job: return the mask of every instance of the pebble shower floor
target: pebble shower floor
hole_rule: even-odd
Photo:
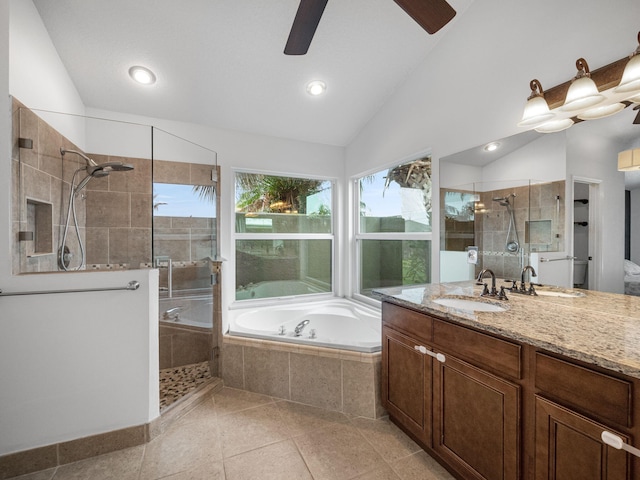
[[[195,390],[201,385],[211,379],[209,367],[209,361],[204,362],[160,370],[160,410],[162,411],[175,402]]]

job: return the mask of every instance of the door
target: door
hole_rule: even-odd
[[[464,478],[488,480],[516,480],[519,474],[520,441],[519,428],[519,407],[520,387],[459,360],[447,354],[445,363],[435,362],[434,379],[434,415],[433,436],[434,449],[448,463],[464,474]]]
[[[614,431],[590,419],[540,397],[536,397],[536,441],[535,480],[561,480],[565,479],[594,480],[623,480],[631,478],[630,464],[627,452],[604,445],[600,437],[603,430]],[[615,431],[615,433],[629,444],[629,437]]]
[[[431,408],[432,358],[416,349],[421,343],[383,325],[382,334],[383,339],[382,358],[382,387],[383,405],[392,417],[404,426],[427,446],[431,446]]]

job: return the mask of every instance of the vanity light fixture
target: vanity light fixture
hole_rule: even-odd
[[[625,68],[620,83],[615,90],[618,93],[624,93],[629,92],[640,93],[640,31],[638,34],[638,46],[635,51],[631,54],[630,59]]]
[[[484,146],[484,150],[488,152],[492,152],[498,149],[500,145],[500,143],[498,142],[491,142]]]
[[[534,79],[530,82],[531,94],[527,100],[522,119],[518,124],[518,126],[531,126],[543,123],[555,117],[555,114],[551,113],[544,97],[544,92],[538,79]]]
[[[322,94],[326,91],[326,85],[324,82],[317,80],[308,83],[306,89],[309,94],[313,96],[318,96]]]
[[[572,81],[566,96],[565,102],[562,108],[563,111],[572,112],[593,106],[604,101],[604,96],[599,93],[598,88],[594,81],[592,80],[588,65],[584,58],[579,58],[576,62],[576,66],[578,72]]]
[[[154,73],[149,69],[145,67],[139,66],[132,66],[129,70],[129,74],[132,79],[138,83],[145,85],[153,85],[156,81],[156,77]]]
[[[624,151],[619,153],[618,158],[618,171],[629,171],[640,170],[640,148]]]
[[[640,104],[640,32],[638,32],[638,46],[632,55],[620,59],[610,64],[592,71],[583,57],[576,60],[577,75],[571,80],[543,91],[539,81],[535,79],[530,82],[531,93],[524,108],[523,117],[517,126],[534,128],[537,132],[550,133],[564,130],[579,122],[607,117],[616,113],[633,104]]]

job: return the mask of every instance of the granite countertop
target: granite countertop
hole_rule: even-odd
[[[546,287],[539,287],[540,296],[513,294],[507,291],[508,301],[501,301],[494,298],[480,297],[482,287],[469,281],[461,282],[375,289],[375,295],[382,300],[450,320],[456,323],[469,326],[631,376],[640,379],[640,297],[583,290],[568,290]],[[433,301],[442,297],[469,299],[505,306],[507,311],[497,312],[469,311],[442,306]],[[544,292],[557,292],[571,295],[575,293],[583,296],[565,297],[543,295]],[[508,285],[498,281],[497,285]]]

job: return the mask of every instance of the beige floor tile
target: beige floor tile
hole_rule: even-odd
[[[114,452],[58,467],[52,480],[84,480],[88,479],[95,480],[136,480],[139,474],[145,446],[140,446]]]
[[[161,480],[225,480],[225,475],[224,466],[222,461],[213,461],[204,463],[186,471],[165,477]]]
[[[214,403],[218,416],[270,403],[274,402],[273,398],[268,396],[226,387],[214,395]]]
[[[226,480],[312,480],[312,476],[294,443],[290,439],[282,442],[276,443],[229,458],[225,460]]]
[[[51,480],[55,473],[56,469],[55,467],[50,469],[44,470],[37,472],[16,477],[12,477],[12,480]]]
[[[280,409],[273,403],[243,410],[218,417],[218,422],[224,457],[226,458],[287,439],[291,436],[286,426],[282,421]]]
[[[293,438],[297,445],[315,480],[346,480],[370,471],[383,468],[385,464],[382,458],[364,438],[354,426],[342,424],[336,424]]]
[[[381,467],[354,478],[353,480],[398,480],[400,479],[387,464]]]
[[[398,460],[391,465],[394,470],[402,480],[456,480],[446,470],[424,451],[421,451],[406,458]]]
[[[349,423],[348,417],[342,413],[302,404],[286,401],[280,401],[275,404],[280,410],[282,414],[282,420],[289,430],[291,435],[295,436],[321,428],[328,426],[334,423]]]
[[[374,448],[386,461],[391,463],[400,458],[406,457],[414,453],[421,451],[420,447],[386,417],[377,420],[362,418],[356,418],[352,420],[352,424],[358,429]]]
[[[198,422],[211,422],[216,423],[217,417],[216,408],[212,397],[208,397],[179,419],[179,423]]]
[[[153,480],[192,469],[208,462],[221,460],[222,456],[217,426],[217,422],[208,421],[204,422],[189,422],[183,423],[179,421],[166,432],[149,443],[146,447],[141,471],[140,480]]]

